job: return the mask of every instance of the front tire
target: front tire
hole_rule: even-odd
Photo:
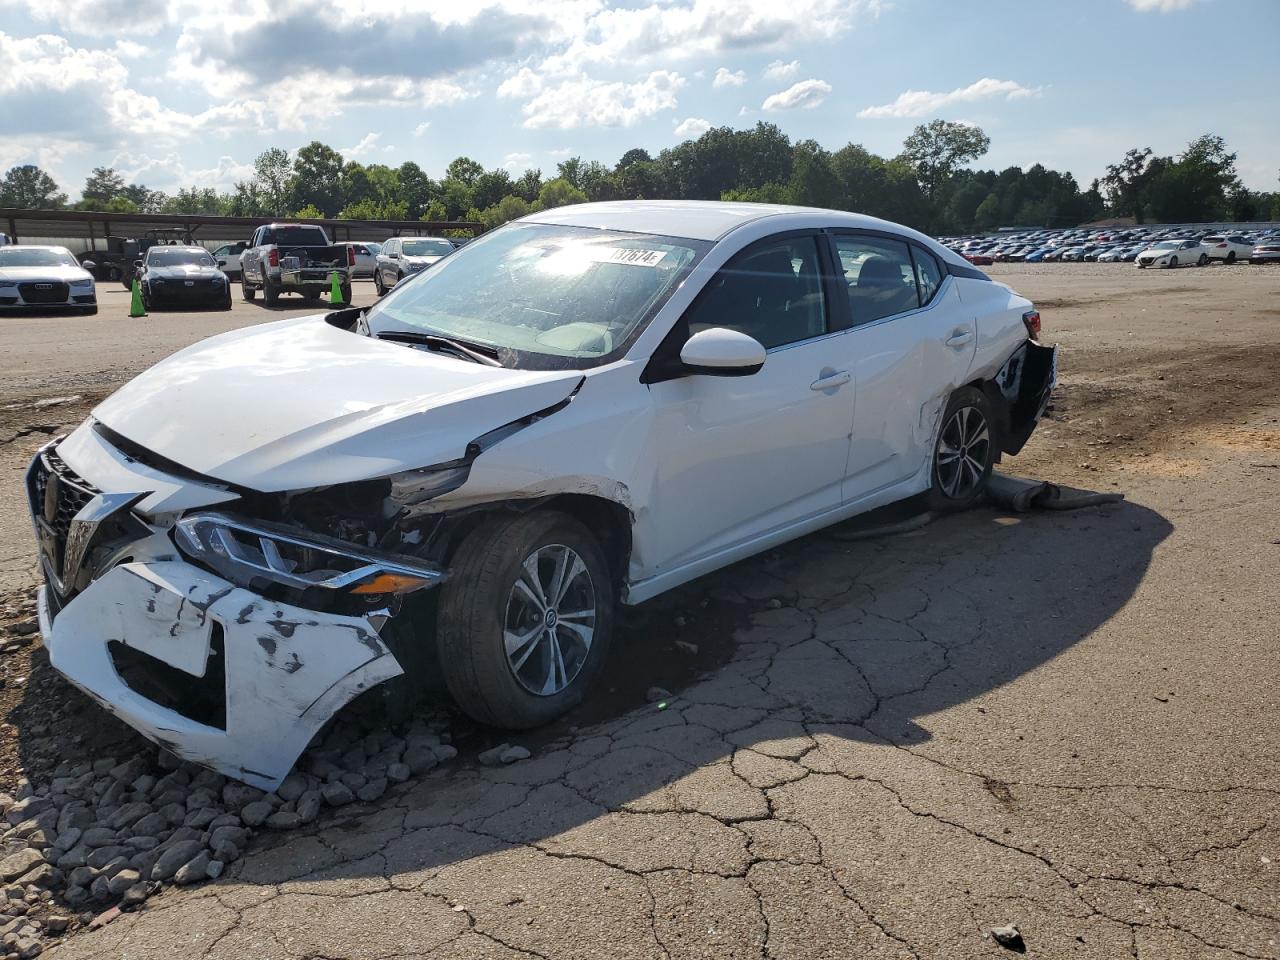
[[[963,387],[953,393],[944,412],[932,459],[931,485],[928,496],[930,509],[939,512],[957,511],[970,507],[983,496],[994,464],[996,443],[991,404],[985,393],[975,387]]]
[[[387,291],[382,280],[380,271],[374,271],[374,284],[376,293],[379,298],[384,297]]]
[[[1169,258],[1167,265],[1167,269],[1173,269],[1178,267],[1178,258],[1176,256]]]
[[[556,511],[539,511],[490,521],[474,530],[463,542],[451,562],[452,577],[441,589],[437,636],[439,662],[447,687],[461,709],[477,721],[499,727],[525,729],[545,724],[580,703],[606,659],[613,629],[615,594],[607,560],[596,538],[579,521]]]

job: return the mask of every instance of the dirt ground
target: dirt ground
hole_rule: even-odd
[[[985,507],[895,539],[850,543],[827,531],[721,572],[625,614],[622,648],[594,702],[527,743],[535,758],[494,772],[471,762],[496,734],[463,727],[461,767],[257,848],[216,884],[162,894],[142,912],[70,940],[56,956],[451,957],[989,957],[1001,954],[988,929],[1017,922],[1030,955],[1045,957],[1280,957],[1280,670],[1274,576],[1280,553],[1280,270],[1242,266],[1143,272],[1123,264],[998,265],[987,272],[1037,302],[1047,340],[1064,348],[1052,415],[1005,471],[1128,496],[1124,504],[1066,514],[1013,516]],[[127,319],[127,296],[103,285],[97,318],[0,318],[0,791],[45,775],[55,761],[137,749],[136,738],[51,674],[37,638],[2,631],[28,620],[36,570],[20,480],[31,453],[131,375],[190,341],[273,316],[256,302],[225,312]],[[656,684],[679,694],[663,711],[645,703],[644,690]]]

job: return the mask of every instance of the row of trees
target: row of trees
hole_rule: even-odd
[[[811,139],[793,143],[775,124],[759,123],[752,129],[715,128],[654,155],[641,148],[629,149],[613,166],[573,157],[559,163],[554,177],[545,181],[540,170],[527,170],[516,178],[503,168],[488,170],[469,157],[457,157],[436,180],[411,160],[396,167],[352,161],[317,140],[293,154],[272,147],[255,158],[254,175],[223,194],[212,188],[189,187],[170,195],[128,182],[112,168],[94,168],[73,208],[91,210],[277,217],[334,217],[352,219],[478,220],[489,228],[539,209],[583,201],[642,198],[715,199],[790,203],[859,211],[938,233],[959,233],[1005,226],[1070,226],[1108,215],[1167,221],[1249,220],[1280,216],[1280,194],[1251,191],[1242,186],[1234,168],[1236,157],[1216,135],[1199,136],[1178,157],[1156,157],[1150,148],[1133,149],[1084,190],[1070,174],[1036,165],[995,171],[969,168],[989,150],[990,137],[972,125],[935,120],[915,128],[896,157],[882,157],[854,143],[831,152]],[[49,175],[33,165],[12,168],[0,183],[0,206],[61,207],[68,199]]]

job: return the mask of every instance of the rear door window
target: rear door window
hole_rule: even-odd
[[[837,265],[843,273],[848,292],[852,324],[856,326],[917,309],[920,305],[915,266],[906,242],[881,237],[856,235],[838,235],[833,238],[838,261]]]
[[[912,245],[910,249],[915,265],[915,273],[918,290],[919,301],[922,306],[928,304],[933,298],[942,282],[942,272],[935,258],[919,246]],[[1033,249],[1028,247],[1023,252],[1029,254]]]

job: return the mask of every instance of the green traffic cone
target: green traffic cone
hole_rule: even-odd
[[[145,317],[147,313],[142,300],[140,282],[135,276],[132,285],[132,294],[130,312],[129,316],[132,318]]]
[[[345,305],[340,286],[338,273],[336,270],[331,272],[331,285],[330,298],[331,306],[339,307]]]

